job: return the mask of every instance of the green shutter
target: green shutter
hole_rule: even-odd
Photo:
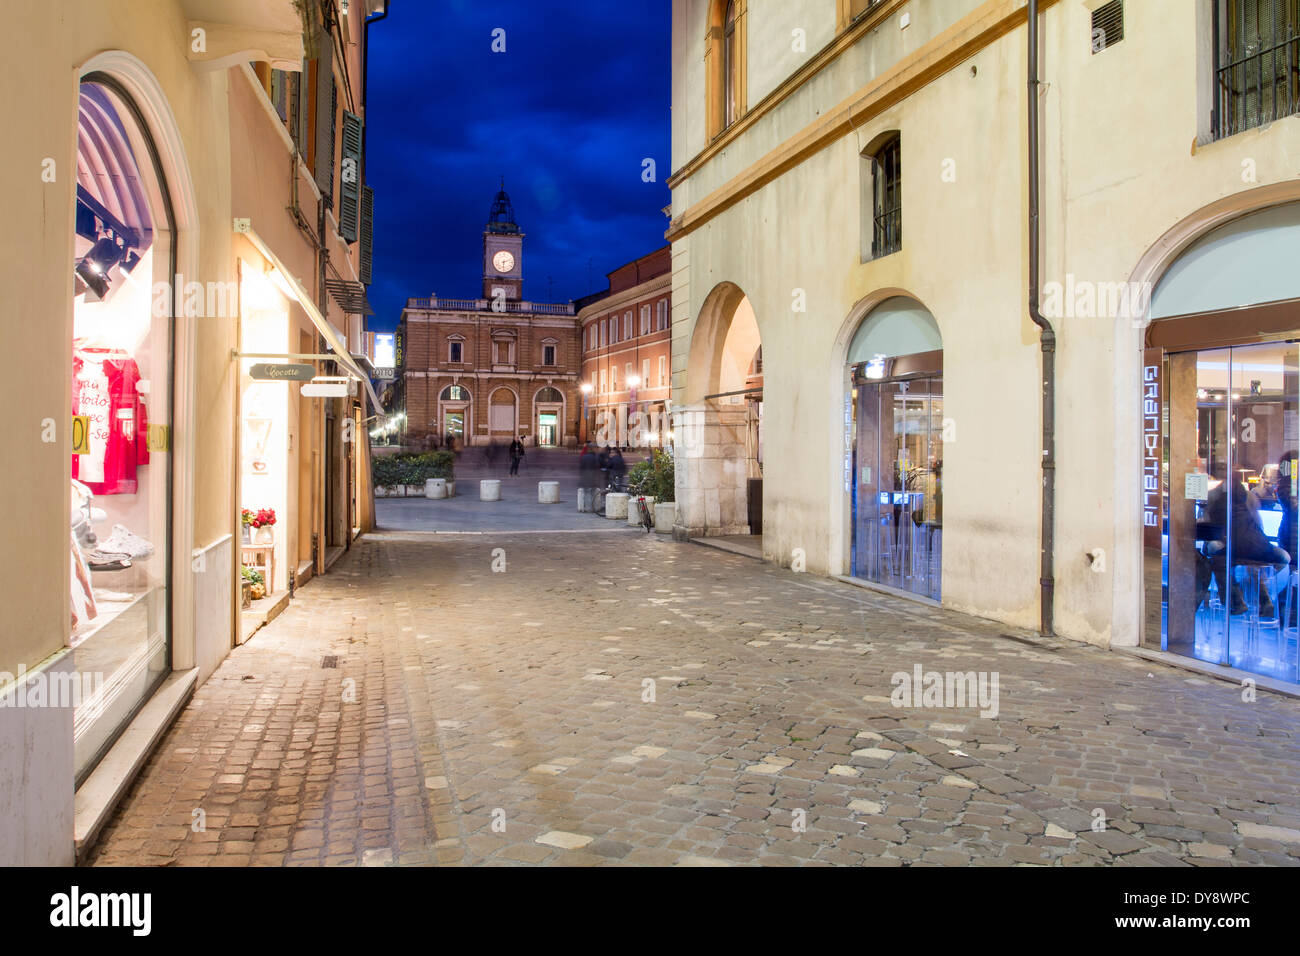
[[[360,166],[362,131],[362,122],[359,117],[344,110],[343,117],[342,148],[342,163],[340,173],[340,200],[338,221],[341,235],[347,243],[357,242],[360,193]]]
[[[314,176],[326,207],[333,208],[333,183],[335,128],[335,111],[337,107],[337,92],[334,81],[332,62],[332,47],[323,42],[317,68],[315,112],[315,163]]]
[[[368,186],[362,186],[360,196],[359,234],[360,242],[360,259],[359,280],[366,285],[370,285],[372,280],[373,236],[373,189]]]

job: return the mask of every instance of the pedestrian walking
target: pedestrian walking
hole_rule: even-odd
[[[520,436],[516,436],[509,446],[510,469],[509,474],[513,477],[517,477],[520,463],[525,456],[524,446]]]

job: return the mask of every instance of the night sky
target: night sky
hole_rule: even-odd
[[[391,331],[408,297],[478,298],[481,294],[481,235],[503,174],[524,238],[524,296],[526,300],[565,302],[606,287],[605,273],[664,245],[670,192],[664,183],[670,172],[670,9],[665,0],[570,0],[542,3],[519,0],[390,0],[388,17],[371,27],[366,178],[375,191],[374,260],[369,329]],[[656,182],[642,182],[643,159],[656,161]],[[505,29],[505,53],[491,51],[495,28]]]

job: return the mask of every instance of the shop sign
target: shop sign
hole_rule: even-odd
[[[89,434],[89,416],[79,415],[73,415],[72,420],[71,436],[72,440],[72,454],[81,455],[90,453]]]
[[[396,379],[395,367],[388,366],[386,367],[375,367],[374,378],[378,381],[391,381]]]
[[[161,424],[148,424],[147,445],[149,451],[164,453],[169,451],[169,426]]]
[[[251,366],[249,374],[254,380],[263,381],[311,381],[317,374],[313,365],[293,363],[287,364],[273,364],[261,363]]]
[[[304,384],[301,388],[301,395],[305,397],[323,397],[327,398],[346,397],[349,393],[349,387],[347,382],[322,382]]]
[[[1144,541],[1147,547],[1160,548],[1163,473],[1162,408],[1161,393],[1162,349],[1146,350],[1146,360],[1143,365],[1142,398],[1143,447],[1142,498]]]

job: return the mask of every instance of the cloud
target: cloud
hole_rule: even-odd
[[[371,28],[367,179],[375,190],[375,238],[372,329],[392,329],[408,296],[474,297],[480,294],[482,231],[502,174],[524,233],[525,298],[546,301],[553,278],[553,300],[566,302],[603,286],[604,273],[662,246],[670,193],[663,181],[669,172],[669,12],[662,0],[635,0],[617,4],[580,0],[557,4],[452,1],[393,3],[388,17]],[[658,182],[642,182],[642,161],[654,158]],[[505,53],[492,53],[493,30],[505,30]]]

